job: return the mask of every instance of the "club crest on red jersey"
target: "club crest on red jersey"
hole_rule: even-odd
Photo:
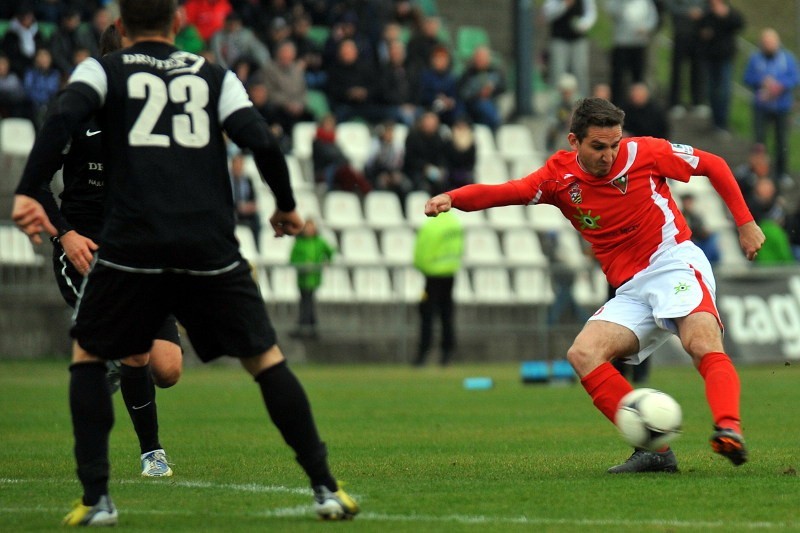
[[[575,181],[569,189],[569,193],[572,203],[577,204],[582,204],[582,192],[579,183]]]
[[[611,185],[618,189],[621,193],[626,194],[628,184],[629,180],[627,174],[614,179],[611,181]]]

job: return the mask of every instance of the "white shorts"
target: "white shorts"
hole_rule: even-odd
[[[703,311],[712,313],[722,327],[715,301],[716,285],[711,266],[703,252],[689,240],[655,256],[651,264],[617,289],[615,295],[589,319],[607,321],[626,327],[634,333],[639,341],[640,352],[624,359],[627,364],[639,364],[649,356],[672,335],[677,335],[677,327],[673,319],[687,316],[693,313]]]

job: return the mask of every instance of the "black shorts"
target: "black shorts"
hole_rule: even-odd
[[[161,325],[170,314],[174,315],[185,329],[192,344],[200,359],[206,362],[224,355],[243,358],[259,355],[276,344],[276,336],[257,286],[252,277],[248,264],[242,260],[235,268],[226,273],[214,275],[195,275],[183,273],[136,273],[119,270],[99,263],[95,264],[84,285],[71,334],[87,352],[105,359],[115,359],[147,352]]]
[[[75,309],[81,290],[85,278],[81,275],[67,257],[61,245],[57,239],[52,239],[53,245],[53,264],[56,281],[62,296],[67,304],[71,307]],[[180,346],[180,337],[177,322],[174,316],[170,315],[163,321],[161,326],[153,338],[171,342]]]

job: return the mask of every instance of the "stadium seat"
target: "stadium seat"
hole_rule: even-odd
[[[512,280],[513,290],[519,303],[535,304],[540,305],[549,304],[554,301],[554,295],[550,279],[546,271],[542,268],[528,267],[519,267],[512,270]]]
[[[456,35],[456,53],[459,58],[465,61],[470,59],[475,49],[481,46],[490,46],[489,34],[483,27],[475,26],[469,26],[465,25],[458,28]]]
[[[408,135],[409,129],[405,124],[399,123],[395,123],[393,129],[393,144],[399,149],[405,151],[405,143]]]
[[[44,264],[44,258],[36,254],[33,246],[26,235],[13,226],[0,226],[0,264],[20,266],[34,266]]]
[[[343,229],[341,233],[340,244],[341,257],[345,264],[350,265],[376,265],[381,264],[382,260],[375,233],[371,228],[357,227]]]
[[[353,269],[353,287],[355,300],[359,302],[384,303],[390,302],[394,300],[394,295],[390,275],[387,268],[380,266],[373,267],[357,267]]]
[[[739,268],[751,266],[741,249],[738,238],[738,233],[735,229],[729,228],[725,228],[717,231],[717,236],[720,253],[720,257],[719,266],[733,268]]]
[[[673,195],[677,198],[686,194],[692,194],[698,197],[700,197],[708,193],[715,193],[715,190],[706,176],[692,176],[688,182],[683,182],[671,179],[667,181]]]
[[[482,228],[470,228],[465,230],[464,252],[463,259],[464,265],[469,267],[476,266],[494,266],[502,264],[503,260],[499,240],[495,231],[489,228],[484,227]]]
[[[455,302],[461,304],[469,304],[474,303],[475,300],[471,282],[470,280],[469,273],[466,269],[461,269],[455,276],[453,292],[453,297]]]
[[[241,225],[236,225],[235,230],[235,235],[239,243],[240,252],[245,259],[253,265],[256,266],[261,264],[261,259],[252,230],[248,227]]]
[[[331,112],[328,100],[326,95],[324,92],[317,90],[308,90],[306,93],[306,100],[305,102],[307,107],[312,113],[315,119],[320,120]]]
[[[509,178],[507,165],[503,159],[497,155],[484,155],[478,159],[475,168],[475,183],[486,184],[498,184],[507,182]]]
[[[477,158],[480,159],[486,156],[493,156],[498,154],[498,152],[493,133],[488,126],[481,124],[473,124],[473,130],[476,147]]]
[[[516,228],[504,231],[501,238],[504,255],[507,264],[514,266],[525,266],[546,267],[549,262],[547,257],[543,252],[539,238],[535,232],[528,228]]]
[[[317,125],[315,122],[299,122],[294,125],[292,131],[292,154],[300,160],[310,160],[312,156],[312,151],[313,141],[316,133]]]
[[[365,164],[369,156],[372,140],[369,128],[366,124],[359,122],[343,122],[336,125],[336,144],[340,147],[352,166],[359,170],[363,170]]]
[[[412,267],[394,268],[393,277],[393,283],[395,292],[401,300],[406,303],[420,303],[425,287],[425,279],[423,274],[415,268]]]
[[[317,195],[314,191],[301,189],[295,192],[295,198],[297,205],[296,209],[303,218],[313,218],[319,222],[322,218],[322,213]]]
[[[413,230],[407,227],[397,227],[383,230],[380,236],[380,244],[383,257],[385,262],[391,266],[408,266],[413,264],[413,260],[415,241],[415,234]]]
[[[506,304],[512,303],[515,299],[510,285],[509,274],[506,268],[502,267],[482,267],[473,269],[472,274],[472,278],[475,303]]]
[[[297,283],[297,272],[295,268],[291,266],[274,266],[269,269],[269,278],[271,289],[271,297],[273,302],[280,303],[298,303],[300,296],[299,289]]]
[[[275,238],[271,228],[267,222],[261,233],[259,238],[260,252],[260,260],[263,265],[288,265],[290,260],[291,252],[294,243],[294,239],[286,237]]]
[[[506,161],[512,161],[518,158],[527,157],[537,152],[530,129],[526,126],[521,124],[502,124],[497,131],[497,143],[498,151]]]
[[[574,269],[577,271],[585,269],[591,266],[591,261],[585,252],[583,241],[579,234],[573,230],[566,230],[559,233],[555,254],[561,264],[566,267]]]
[[[352,303],[354,299],[353,291],[349,273],[346,267],[335,265],[328,265],[323,268],[322,277],[322,282],[316,294],[318,301],[322,302],[337,303]]]
[[[298,158],[292,155],[286,155],[285,158],[289,172],[290,180],[294,192],[298,192],[300,190],[309,190],[313,191],[314,186],[312,180],[307,179],[304,173]]]
[[[483,211],[473,211],[469,212],[467,211],[453,210],[453,211],[459,219],[464,229],[475,228],[485,228],[487,224],[485,215]]]
[[[383,229],[393,227],[404,226],[405,222],[400,201],[396,193],[389,191],[372,191],[365,196],[364,201],[364,214],[367,224],[371,227],[377,229]]]
[[[558,208],[549,204],[539,204],[531,206],[526,210],[532,227],[537,231],[541,232],[560,231],[568,228],[569,223]]]
[[[608,300],[608,284],[604,274],[598,266],[589,270],[583,270],[578,272],[573,283],[572,291],[572,295],[578,305],[588,308],[598,308]]]
[[[330,28],[326,26],[318,25],[313,25],[309,30],[307,36],[310,40],[314,42],[318,47],[323,48],[330,34]]]
[[[499,230],[503,230],[511,228],[517,228],[528,227],[528,222],[525,213],[526,206],[516,205],[512,205],[486,209],[487,218],[490,226],[494,229]]]
[[[699,194],[695,196],[697,212],[701,214],[704,223],[708,230],[712,231],[716,231],[724,229],[731,229],[735,228],[734,222],[724,202],[715,191],[708,193]]]
[[[355,193],[343,191],[337,191],[333,190],[326,193],[323,200],[323,215],[326,224],[335,230],[341,230],[345,228],[364,226],[365,221],[362,212],[361,203],[359,198]]]
[[[430,196],[426,191],[412,191],[406,196],[405,203],[405,215],[407,223],[415,229],[421,227],[427,219],[426,215],[424,213],[424,207]]]
[[[519,179],[527,176],[545,165],[545,160],[540,155],[534,154],[530,154],[526,157],[515,158],[515,159],[511,161],[511,170],[510,179]]]
[[[36,134],[33,124],[30,120],[22,118],[5,118],[0,121],[0,152],[7,156],[12,156],[27,157],[33,146]]]

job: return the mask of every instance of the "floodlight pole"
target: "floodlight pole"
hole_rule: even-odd
[[[516,118],[533,115],[532,99],[533,49],[534,45],[533,0],[514,0],[514,11],[513,15],[514,23],[514,41],[513,45],[516,69],[515,104]]]

